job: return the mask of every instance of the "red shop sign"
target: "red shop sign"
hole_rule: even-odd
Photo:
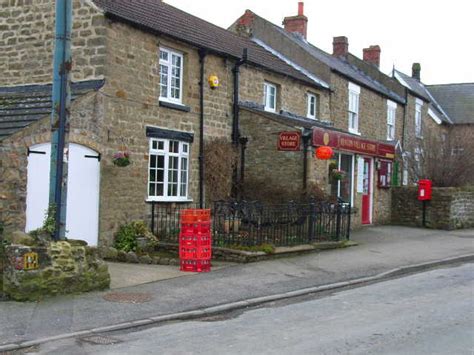
[[[300,147],[301,133],[297,131],[291,131],[287,132],[281,132],[279,133],[278,144],[278,150],[283,151],[299,151]]]
[[[312,144],[315,146],[322,146],[324,145],[329,146],[337,150],[352,152],[363,154],[391,159],[394,159],[395,155],[395,146],[387,143],[381,143],[377,141],[359,138],[349,134],[315,127],[313,130]]]

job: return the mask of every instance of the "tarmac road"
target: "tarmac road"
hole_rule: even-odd
[[[29,349],[29,353],[50,354],[356,354],[473,354],[474,347],[474,264],[465,264],[457,267],[435,270],[305,300],[296,303],[280,302],[242,312],[193,321],[174,323],[136,331],[110,333],[92,338],[75,338],[42,344],[35,348]],[[105,345],[99,343],[115,343]]]

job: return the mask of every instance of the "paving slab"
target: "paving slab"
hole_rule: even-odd
[[[137,264],[125,263],[107,262],[111,279],[111,283],[110,288],[113,289],[123,288],[133,286],[180,277],[182,277],[199,274],[200,273],[188,272],[184,272],[180,271],[179,266],[163,265],[157,265]],[[222,262],[213,262],[212,267],[213,271],[234,265],[236,263]]]

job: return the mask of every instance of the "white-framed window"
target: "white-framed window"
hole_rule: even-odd
[[[317,117],[318,100],[317,95],[309,93],[307,95],[307,118],[314,119],[318,118]]]
[[[157,138],[151,138],[149,144],[149,163],[148,186],[148,200],[163,201],[184,201],[188,200],[189,157],[190,144],[187,142]]]
[[[275,85],[265,82],[264,85],[264,110],[272,112],[276,112],[276,111],[277,89]]]
[[[331,195],[341,198],[344,202],[349,203],[353,206],[353,193],[354,185],[353,187],[354,177],[354,156],[350,154],[335,153],[334,157],[329,163],[329,180],[331,184]],[[335,179],[333,175],[334,169],[344,172],[344,179]]]
[[[349,103],[348,112],[349,119],[348,126],[348,130],[352,133],[359,134],[359,105],[360,87],[354,84],[349,83],[349,95],[348,99]]]
[[[181,104],[182,102],[182,92],[183,70],[183,54],[164,48],[159,48],[159,61],[160,83],[160,100]]]
[[[395,129],[396,115],[397,105],[394,101],[387,100],[387,140],[391,141],[395,139]]]
[[[422,109],[423,103],[420,99],[416,99],[415,108],[415,136],[419,138],[422,138]]]

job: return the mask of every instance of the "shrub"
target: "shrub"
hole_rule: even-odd
[[[132,251],[136,251],[138,246],[137,238],[147,238],[149,243],[155,244],[157,242],[157,238],[150,232],[144,221],[133,221],[131,222],[120,226],[119,230],[115,238],[114,247],[119,250],[127,252]]]

